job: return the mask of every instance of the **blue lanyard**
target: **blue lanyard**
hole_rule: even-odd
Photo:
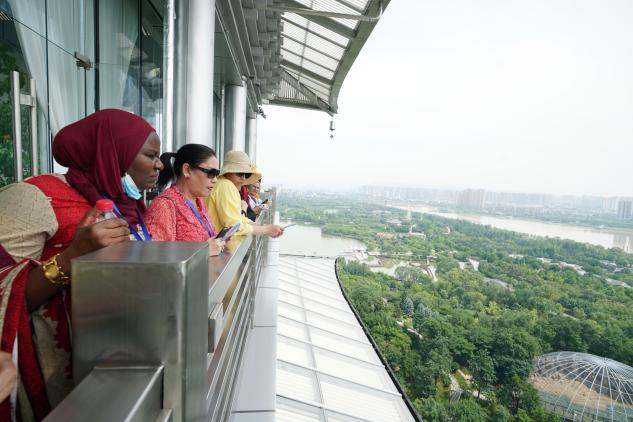
[[[117,206],[113,200],[113,206],[114,210],[119,217],[126,221],[131,233],[133,234],[137,241],[151,241],[152,239],[150,233],[149,233],[142,217],[138,209],[136,209],[136,214],[144,236],[144,239],[140,236],[136,229],[127,221],[120,211]]]
[[[205,216],[205,217],[204,221],[202,217],[199,213],[196,208],[189,199],[185,197],[185,199],[188,205],[201,224],[205,229],[209,235],[210,238],[214,237],[215,233]],[[184,193],[183,196],[184,198]]]

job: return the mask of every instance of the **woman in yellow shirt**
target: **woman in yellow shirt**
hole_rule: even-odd
[[[253,172],[253,167],[247,154],[241,151],[228,151],[225,156],[218,180],[211,194],[207,199],[207,207],[214,226],[219,230],[224,227],[229,227],[239,223],[240,228],[236,235],[266,235],[276,238],[283,234],[283,228],[277,225],[271,224],[260,225],[248,219],[242,212],[242,201],[239,191],[242,186],[246,185]]]

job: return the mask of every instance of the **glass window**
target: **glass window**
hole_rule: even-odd
[[[141,115],[156,129],[158,134],[162,137],[163,115],[163,58],[164,44],[163,11],[158,9],[151,0],[143,0],[141,7],[142,19],[141,31],[138,48],[141,52],[141,69],[140,73],[142,81],[141,86]]]
[[[163,11],[162,7],[149,0],[131,1],[127,0],[115,0],[99,3],[99,100],[100,108],[116,107],[121,108],[142,116],[155,128],[161,137],[163,129],[163,54],[164,44]]]
[[[11,80],[13,71],[18,72],[19,78],[20,92],[27,95],[30,91],[30,82],[32,78],[35,82],[37,103],[38,165],[40,172],[49,170],[48,131],[46,111],[48,106],[47,91],[47,81],[45,57],[46,43],[44,37],[16,20],[12,19],[16,11],[6,2],[0,1],[0,9],[3,13],[0,23],[0,186],[10,183],[15,182],[14,153],[14,146],[15,138],[13,133]],[[33,174],[31,162],[32,158],[31,138],[32,130],[30,119],[30,106],[19,106],[21,128],[23,177],[27,177]],[[31,19],[37,20],[37,7],[32,12]]]
[[[109,108],[121,108],[140,115],[139,86],[139,79],[141,53],[137,46],[139,31],[139,1],[117,0],[111,0],[107,2],[99,2],[98,16],[99,38],[98,65],[99,93],[99,105],[100,109]]]

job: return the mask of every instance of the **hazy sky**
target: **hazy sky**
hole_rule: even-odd
[[[633,196],[633,0],[392,0],[348,75],[341,92],[334,140],[329,140],[329,117],[326,113],[269,106],[264,107],[267,118],[258,120],[258,162],[266,183],[288,186],[348,188],[368,184],[458,188],[483,188],[492,190]]]

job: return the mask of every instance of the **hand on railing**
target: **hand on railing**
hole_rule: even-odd
[[[209,256],[216,256],[220,254],[223,250],[225,246],[225,242],[221,239],[213,238],[211,238],[206,241],[209,243]]]
[[[280,226],[273,224],[267,224],[264,226],[266,229],[266,234],[272,238],[277,238],[283,235],[284,231],[284,228]]]

